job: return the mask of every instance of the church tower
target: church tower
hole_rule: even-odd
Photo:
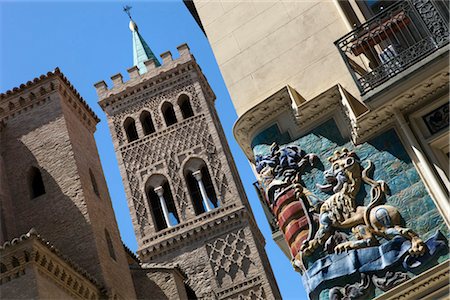
[[[177,46],[179,57],[174,59],[169,51],[161,54],[162,64],[157,59],[143,39],[135,22],[129,18],[133,39],[134,66],[128,69],[130,79],[125,83],[121,74],[112,75],[113,87],[109,89],[104,81],[95,84],[100,104],[107,116],[124,184],[138,245],[138,255],[143,263],[166,264],[176,264],[186,276],[185,282],[189,298],[206,297],[210,299],[280,299],[280,294],[264,249],[265,241],[255,222],[214,106],[215,96],[187,44]]]
[[[14,240],[9,245],[13,245],[24,239],[18,237],[30,231],[37,233],[48,241],[65,256],[95,279],[104,288],[102,297],[118,299],[132,299],[136,297],[125,251],[120,236],[96,146],[94,134],[99,119],[59,69],[55,70],[0,95],[0,179],[1,229],[0,242]],[[83,294],[78,280],[62,271],[58,273],[55,259],[46,270],[48,278],[58,278],[58,284],[71,291],[75,289],[78,297]],[[31,252],[37,261],[41,257],[40,266],[46,265],[44,249]],[[25,298],[36,297],[31,295],[34,286],[30,278]],[[55,294],[45,294],[44,298],[61,298]],[[48,292],[53,289],[50,285],[38,288]],[[15,290],[12,295],[24,295]],[[61,265],[61,271],[69,268]]]

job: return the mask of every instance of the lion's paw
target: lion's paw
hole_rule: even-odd
[[[319,244],[317,240],[316,239],[312,239],[314,240],[305,241],[301,247],[300,250],[306,256],[307,256],[311,255],[318,246]]]
[[[414,257],[420,256],[424,254],[427,249],[427,247],[425,243],[419,238],[416,237],[411,240],[411,247],[409,251],[410,255]]]
[[[354,243],[352,241],[348,241],[338,244],[334,249],[335,253],[342,253],[342,252],[350,250],[354,248]]]

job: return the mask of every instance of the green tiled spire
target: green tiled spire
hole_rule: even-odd
[[[156,66],[160,66],[160,63],[138,31],[138,27],[134,21],[131,18],[129,26],[132,32],[133,44],[133,64],[139,68],[140,75],[141,74],[145,73],[147,70],[144,64],[144,62],[148,60],[152,60],[155,62]]]

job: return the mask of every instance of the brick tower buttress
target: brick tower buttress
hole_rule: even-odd
[[[215,96],[186,44],[178,47],[180,58],[173,60],[170,51],[161,55],[163,63],[160,67],[153,60],[145,61],[147,72],[140,72],[136,66],[128,70],[130,78],[129,82],[123,82],[122,75],[118,74],[111,77],[114,85],[110,90],[104,81],[95,84],[99,98],[100,105],[106,113],[115,148],[139,247],[138,254],[143,262],[176,263],[186,275],[186,283],[198,297],[212,297],[232,299],[240,295],[265,299],[281,298],[264,249],[264,239],[256,225],[214,107]]]
[[[63,74],[58,69],[3,95],[0,101],[2,116],[5,125],[2,131],[2,153],[9,189],[13,199],[13,212],[16,232],[20,234],[25,233],[33,227],[65,255],[84,269],[106,287],[109,295],[125,299],[136,297],[124,249],[121,241],[93,135],[98,119]]]

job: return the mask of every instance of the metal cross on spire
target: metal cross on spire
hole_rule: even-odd
[[[131,21],[132,19],[130,11],[132,7],[127,5],[123,7],[123,10],[129,17]]]

